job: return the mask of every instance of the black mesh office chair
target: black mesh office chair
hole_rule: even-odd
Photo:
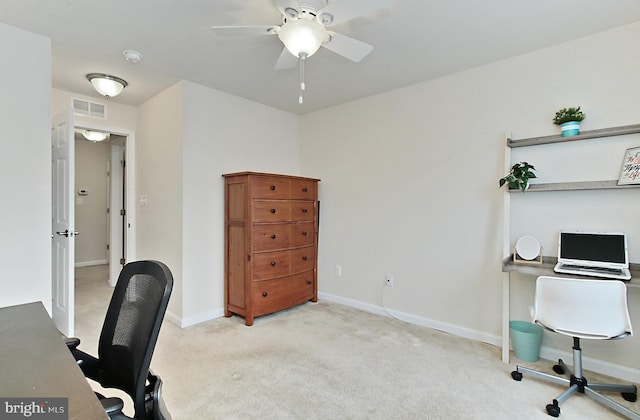
[[[582,279],[539,276],[536,282],[535,309],[534,322],[550,331],[573,337],[573,373],[561,359],[552,368],[559,375],[567,375],[568,378],[553,375],[517,365],[511,375],[514,380],[521,381],[523,374],[569,387],[545,407],[550,416],[556,417],[560,416],[560,404],[572,395],[581,393],[590,397],[629,418],[640,419],[640,415],[600,393],[603,392],[620,392],[625,400],[633,402],[638,398],[636,385],[589,383],[583,374],[580,339],[614,340],[632,336],[632,328],[628,310],[626,286],[621,281],[611,280]]]
[[[98,382],[105,388],[116,388],[124,391],[132,397],[136,419],[166,420],[171,418],[164,404],[161,393],[162,383],[161,379],[149,370],[152,356],[173,286],[173,277],[166,265],[157,261],[139,261],[126,264],[120,274],[110,302],[100,336],[97,358],[77,349],[80,340],[76,338],[67,339],[67,343],[85,376]],[[121,411],[124,404],[120,398],[108,398],[98,395],[111,419],[129,419]]]

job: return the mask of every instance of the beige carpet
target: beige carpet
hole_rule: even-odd
[[[165,321],[152,363],[152,369],[163,378],[165,400],[174,420],[218,419],[549,419],[544,406],[562,392],[562,387],[526,377],[520,383],[511,379],[510,374],[518,360],[508,365],[501,362],[499,348],[332,303],[307,303],[279,313],[257,318],[252,327],[246,327],[241,317],[221,318],[184,329]],[[106,267],[89,267],[76,270],[76,334],[83,339],[82,348],[95,354],[99,331],[111,291],[106,284]],[[615,419],[621,417],[582,394],[569,399],[561,407],[561,419]],[[549,371],[553,363],[541,360],[536,363],[521,364]],[[627,403],[617,394],[615,400],[635,410],[640,410],[640,403]],[[586,373],[593,383],[612,379]]]

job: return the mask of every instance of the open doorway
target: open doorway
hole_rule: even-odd
[[[108,275],[109,283],[113,285],[126,259],[126,189],[125,174],[126,136],[110,133],[104,140],[98,141],[85,138],[85,129],[80,127],[75,130],[75,222],[76,230],[81,233],[75,239],[75,267],[84,267],[104,265],[109,266]]]
[[[95,271],[105,274],[110,285],[114,285],[122,266],[126,261],[127,228],[126,223],[126,188],[125,169],[127,136],[109,132],[105,139],[99,141],[88,139],[84,136],[86,127],[75,127],[75,189],[74,193],[75,221],[76,230],[81,233],[75,239],[75,267],[108,266],[107,270]]]
[[[73,336],[75,312],[74,308],[75,272],[75,239],[81,237],[82,232],[78,230],[75,221],[75,204],[82,192],[83,187],[75,187],[75,128],[81,128],[101,131],[124,137],[124,151],[125,159],[128,163],[122,171],[124,177],[121,185],[126,185],[124,196],[124,208],[129,209],[124,217],[124,252],[126,261],[133,261],[135,257],[135,214],[135,132],[127,129],[118,129],[97,123],[74,125],[74,112],[69,109],[53,117],[52,122],[52,317],[58,329],[67,336]],[[108,265],[113,269],[107,278],[115,285],[120,269],[120,260],[116,256],[118,263]],[[106,207],[97,214],[105,215]],[[110,260],[114,254],[110,253],[105,259]],[[84,236],[91,236],[88,231]]]

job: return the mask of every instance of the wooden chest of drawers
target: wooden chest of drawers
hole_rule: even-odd
[[[254,317],[282,310],[309,300],[317,302],[317,250],[318,230],[317,179],[251,172],[224,174],[225,180],[225,316],[236,314],[244,317],[246,325],[252,325]]]

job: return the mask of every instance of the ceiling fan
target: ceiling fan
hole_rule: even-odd
[[[282,16],[282,25],[222,26],[213,26],[212,29],[217,36],[236,36],[277,35],[284,45],[283,51],[275,64],[275,69],[282,69],[291,68],[314,54],[321,47],[345,57],[355,62],[359,62],[372,50],[374,46],[350,37],[327,29],[333,26],[341,24],[350,20],[390,6],[393,0],[271,0]]]

